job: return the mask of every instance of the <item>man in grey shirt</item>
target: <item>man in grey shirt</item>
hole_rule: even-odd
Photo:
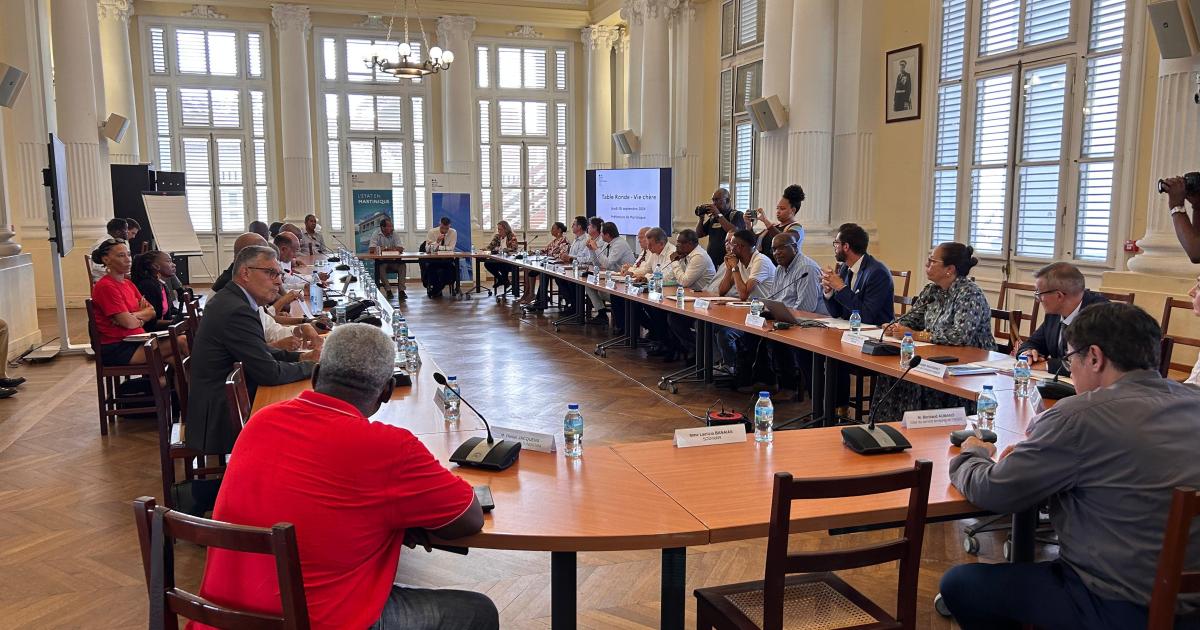
[[[828,315],[820,284],[822,272],[818,263],[801,252],[802,236],[798,231],[788,229],[775,235],[771,242],[771,252],[777,264],[775,276],[772,284],[773,290],[766,299],[777,300],[788,308],[823,315]],[[780,389],[779,401],[801,401],[806,388],[811,391],[813,355],[811,351],[805,350],[781,342],[773,341],[767,345]]]
[[[604,222],[600,231],[600,244],[590,239],[587,246],[591,251],[593,264],[601,271],[612,271],[615,275],[623,265],[632,265],[636,259],[634,254],[625,239],[621,237],[618,227],[612,222]],[[607,325],[608,299],[608,295],[589,287],[586,291],[588,297],[599,312],[591,322],[600,325]]]
[[[1137,306],[1109,302],[1086,307],[1067,330],[1067,354],[1078,395],[1063,400],[1031,423],[1024,441],[1008,449],[994,462],[995,446],[970,437],[950,465],[951,480],[975,506],[1001,514],[1025,510],[1048,498],[1050,517],[1060,541],[1060,558],[1053,562],[960,565],[947,572],[940,583],[944,601],[964,629],[1032,626],[1052,628],[1144,628],[1173,487],[1200,487],[1200,467],[1195,464],[1200,448],[1200,389],[1161,378],[1157,371],[1161,332],[1155,320]],[[1180,596],[1178,628],[1200,626],[1197,595]],[[1200,568],[1200,535],[1194,527],[1185,567]]]

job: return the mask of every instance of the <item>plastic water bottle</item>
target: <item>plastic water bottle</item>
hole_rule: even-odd
[[[862,320],[860,311],[856,310],[853,310],[849,318],[849,323],[851,331],[857,333],[861,331],[862,325]]]
[[[397,332],[398,338],[407,341],[410,331],[405,318],[401,314],[399,317],[398,331]],[[397,313],[399,312],[395,311]]]
[[[311,281],[311,285],[314,286],[318,285],[320,281],[319,272],[314,268],[312,272]]]
[[[755,405],[754,414],[754,420],[755,442],[768,443],[773,442],[773,404],[770,398],[768,391],[760,391],[758,400]]]
[[[344,302],[339,302],[335,307],[335,322],[338,324],[342,324],[346,323],[346,306]]]
[[[757,298],[752,298],[750,305],[750,311],[753,316],[757,317],[761,317],[764,307],[762,300],[756,297]]]
[[[991,385],[984,385],[977,399],[977,426],[982,429],[993,430],[995,415],[998,408],[998,401],[994,393]]]
[[[915,344],[911,332],[906,332],[901,342],[900,361],[900,368],[907,368],[915,353]]]
[[[1030,393],[1029,389],[1030,385],[1031,371],[1029,364],[1027,355],[1023,353],[1019,355],[1013,371],[1014,387],[1017,398],[1028,398]]]
[[[396,370],[400,370],[407,371],[408,363],[408,348],[407,339],[397,337],[395,340],[395,361],[394,366]]]
[[[664,289],[663,282],[663,275],[660,264],[656,264],[653,271],[651,282],[650,292],[653,293],[657,292],[661,298]]]
[[[678,308],[683,308],[685,305],[685,288],[682,284],[678,284],[676,288],[676,300]]]
[[[584,428],[584,419],[580,412],[578,403],[572,403],[567,406],[568,410],[564,419],[564,453],[566,457],[573,458],[581,457],[583,449],[582,443]]]
[[[457,381],[456,376],[447,376],[447,385],[443,393],[443,401],[446,422],[457,423],[460,417],[460,408],[459,387]]]
[[[579,278],[580,274],[580,264],[578,259],[572,259],[572,267],[573,277]]]
[[[401,329],[400,325],[403,320],[403,317],[398,310],[393,310],[391,317],[391,327],[393,340],[398,342],[399,341],[407,338],[407,334],[401,334]]]
[[[407,370],[410,374],[414,374],[417,370],[419,366],[419,351],[415,337],[416,336],[410,335],[407,338]]]

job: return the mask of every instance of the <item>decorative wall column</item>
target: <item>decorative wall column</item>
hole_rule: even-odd
[[[645,7],[641,52],[640,127],[637,128],[640,138],[639,167],[668,167],[672,165],[670,144],[672,112],[670,108],[671,81],[669,37],[669,0],[643,0]]]
[[[1162,59],[1159,64],[1159,78],[1157,88],[1154,135],[1150,170],[1151,180],[1195,170],[1196,147],[1200,145],[1200,120],[1196,115],[1193,97],[1196,85],[1192,74],[1200,70],[1200,55],[1184,59]],[[1196,272],[1176,238],[1165,195],[1158,194],[1156,187],[1148,193],[1146,234],[1137,242],[1143,252],[1128,261],[1130,271],[1160,276],[1193,277]]]
[[[98,0],[98,10],[101,58],[104,77],[104,94],[107,111],[99,112],[102,119],[109,113],[115,113],[128,119],[129,126],[121,144],[107,139],[110,163],[135,164],[139,162],[139,138],[129,35],[129,19],[133,12],[132,0]]]
[[[17,236],[27,251],[34,249],[47,250],[47,218],[41,171],[47,165],[46,144],[49,128],[46,120],[54,121],[53,100],[48,97],[49,79],[48,21],[35,0],[0,0],[0,10],[6,19],[0,23],[0,54],[10,64],[29,73],[23,92],[11,109],[0,109],[0,119],[5,127],[5,143],[3,149],[6,153],[8,214],[6,222],[16,226]]]
[[[829,225],[834,107],[836,40],[831,34],[837,32],[837,0],[796,0],[793,7],[790,85],[790,102],[788,161],[788,184],[797,183],[805,189],[807,199],[802,206],[799,221],[809,230]]]
[[[710,137],[712,126],[704,118],[704,106],[696,97],[709,77],[710,69],[702,60],[709,45],[700,34],[695,22],[696,11],[689,0],[678,0],[667,4],[678,4],[669,12],[671,95],[670,102],[671,130],[670,139],[673,173],[673,197],[676,215],[674,219],[676,230],[695,226],[695,216],[691,211],[697,200],[707,199],[712,191],[707,189],[712,183],[701,178],[701,148]]]
[[[444,172],[473,174],[477,160],[475,150],[478,145],[473,132],[475,128],[473,117],[472,81],[475,56],[470,48],[470,38],[476,27],[476,19],[468,16],[442,16],[437,20],[438,42],[442,48],[453,52],[455,57],[450,69],[441,73],[437,80],[441,83],[443,123],[442,127]]]
[[[785,107],[789,107],[793,9],[792,2],[784,1],[766,2],[762,86],[761,93],[763,97],[777,96]],[[767,211],[771,217],[784,188],[792,182],[788,181],[788,156],[789,126],[785,124],[778,130],[763,132],[759,135],[758,154],[758,171],[759,177],[757,205]]]
[[[312,117],[310,109],[309,77],[307,44],[311,27],[308,5],[272,4],[272,18],[278,43],[279,59],[284,61],[280,65],[280,93],[279,97],[284,179],[281,191],[284,196],[280,220],[300,224],[306,215],[315,212],[314,171],[312,140]]]
[[[874,137],[870,130],[877,115],[876,108],[864,113],[864,103],[862,72],[864,41],[875,42],[863,32],[869,20],[865,14],[865,0],[838,0],[836,78],[835,100],[836,104],[834,127],[832,182],[839,182],[831,191],[830,225],[837,226],[851,221],[871,230],[875,226],[870,217],[873,164]]]
[[[629,34],[628,42],[625,114],[626,129],[630,129],[640,136],[642,135],[642,76],[644,69],[643,44],[645,25],[646,0],[623,0],[620,16],[627,22]],[[627,157],[627,163],[630,167],[640,165],[640,155],[636,153]]]
[[[588,65],[587,84],[587,169],[606,169],[613,167],[612,112],[612,53],[614,44],[620,36],[620,27],[594,25],[582,29],[581,37]]]
[[[106,152],[100,143],[99,126],[102,119],[99,104],[103,102],[104,84],[97,33],[98,7],[94,0],[50,0],[53,58],[58,62],[54,64],[55,107],[59,135],[66,148],[68,187],[75,241],[84,244],[104,234],[106,221],[112,216],[111,180]]]
[[[613,82],[616,92],[612,101],[617,105],[613,113],[612,126],[614,131],[632,128],[629,122],[630,59],[631,44],[630,39],[630,29],[626,27],[620,30],[620,34],[614,45],[615,55],[614,59]],[[612,151],[615,166],[629,167],[630,163],[629,156],[620,155],[613,146]]]

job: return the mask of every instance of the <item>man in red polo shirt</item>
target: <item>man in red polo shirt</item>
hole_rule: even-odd
[[[498,610],[486,596],[474,592],[409,588],[393,584],[406,528],[424,528],[447,540],[479,532],[484,517],[470,485],[445,469],[408,430],[367,420],[391,396],[394,346],[378,327],[352,323],[336,328],[326,341],[320,363],[312,375],[314,391],[303,392],[298,398],[266,407],[252,417],[237,439],[214,509],[215,520],[264,527],[287,521],[296,527],[306,597],[312,628],[498,629]],[[274,560],[269,556],[210,549],[200,593],[214,602],[278,614],[281,607]]]

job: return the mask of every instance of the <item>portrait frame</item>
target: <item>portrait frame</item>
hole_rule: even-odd
[[[883,103],[886,123],[900,122],[919,119],[922,105],[922,76],[923,47],[920,43],[888,51],[885,56]],[[907,78],[901,79],[901,74],[908,74]]]

